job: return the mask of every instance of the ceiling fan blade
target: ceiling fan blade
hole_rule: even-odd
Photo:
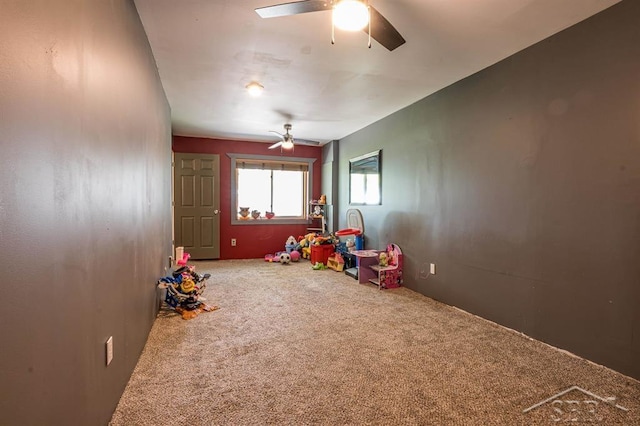
[[[277,135],[283,140],[287,139],[286,138],[285,135],[280,133],[276,131],[271,131],[271,130],[268,132],[273,133]]]
[[[270,146],[268,149],[274,149],[282,145],[283,142],[281,141],[279,142],[278,142]]]
[[[371,37],[374,39],[390,51],[392,51],[406,42],[404,38],[400,34],[386,18],[378,11],[374,7],[370,5],[370,17]],[[368,26],[363,30],[367,33],[370,31]]]
[[[309,145],[315,146],[319,146],[321,142],[312,140],[295,138],[293,140],[294,144]]]
[[[331,1],[326,0],[308,0],[304,1],[300,1],[269,6],[255,9],[256,12],[263,18],[279,17],[311,12],[330,10],[332,9]]]

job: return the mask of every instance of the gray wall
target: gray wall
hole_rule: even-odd
[[[338,149],[337,147],[339,142],[336,140],[323,145],[322,160],[322,192],[327,198],[327,205],[325,208],[326,221],[328,233],[337,231],[336,225],[339,221],[337,217],[338,213],[338,205],[337,200],[339,188],[338,183],[338,172],[339,168],[338,159]]]
[[[383,248],[387,242],[395,242],[405,251],[405,286],[640,379],[640,104],[640,2],[628,0],[461,81],[340,141],[340,192],[339,229],[344,227],[348,200],[348,159],[382,147],[383,205],[362,207],[367,248]],[[437,275],[428,275],[430,262],[437,264]]]
[[[0,423],[4,425],[106,425],[138,359],[157,312],[156,280],[162,275],[171,251],[170,170],[170,113],[146,36],[132,0],[58,0],[22,1],[0,0],[0,267],[2,307],[0,315]],[[105,364],[105,342],[110,335],[114,337],[115,358],[109,368]]]

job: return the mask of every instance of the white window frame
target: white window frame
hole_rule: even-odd
[[[269,156],[250,154],[227,153],[227,155],[231,160],[231,185],[230,216],[232,225],[251,225],[280,224],[307,224],[308,209],[313,186],[313,165],[316,160],[315,158],[293,157]],[[278,218],[277,216],[268,220],[242,220],[238,219],[239,208],[237,205],[237,163],[243,160],[258,160],[287,163],[287,162],[298,163],[306,163],[308,167],[307,180],[307,185],[303,199],[304,205],[303,214],[304,218]]]

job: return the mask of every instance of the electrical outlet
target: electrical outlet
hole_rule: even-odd
[[[235,238],[232,238],[231,241],[231,246],[235,247],[236,246],[236,242],[237,242]]]
[[[436,265],[435,263],[431,263],[430,266],[430,273],[431,275],[435,275],[436,273]]]
[[[109,365],[113,359],[113,336],[110,336],[106,342],[106,365]]]

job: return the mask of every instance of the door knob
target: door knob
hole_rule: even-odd
[[[217,209],[215,209],[214,212],[215,215],[219,214],[221,212]]]

